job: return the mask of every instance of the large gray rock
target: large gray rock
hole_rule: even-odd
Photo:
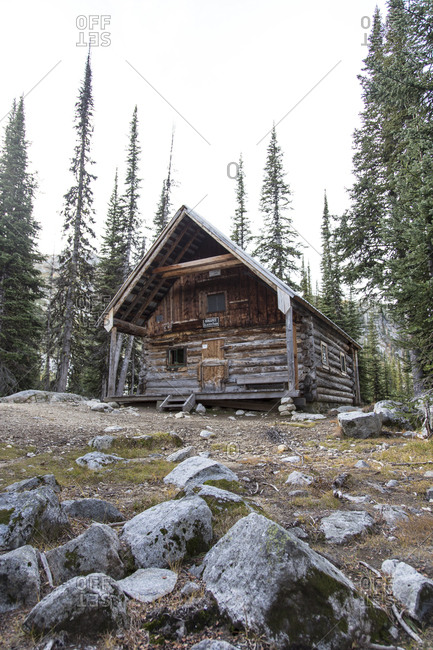
[[[110,527],[103,524],[94,523],[82,534],[63,545],[46,552],[46,558],[52,573],[54,583],[58,585],[63,583],[75,576],[84,576],[91,573],[103,573],[117,579],[123,578],[125,572],[123,563],[119,555],[120,549],[120,543],[116,534]]]
[[[206,481],[211,480],[217,480],[238,481],[237,475],[225,466],[213,460],[199,456],[194,456],[183,461],[168,474],[164,479],[164,483],[169,484],[173,484],[180,488],[191,487],[202,484]]]
[[[217,600],[220,610],[227,615],[235,626],[242,625],[258,634],[264,634],[268,642],[281,649],[292,647],[344,650],[353,647],[353,643],[363,635],[374,636],[377,631],[376,626],[380,627],[386,623],[386,617],[384,613],[366,602],[356,591],[353,584],[335,567],[306,544],[277,524],[260,515],[253,513],[237,522],[219,542],[205,556],[203,578],[208,589]]]
[[[298,471],[294,471],[287,477],[286,484],[296,485],[303,486],[309,485],[313,483],[314,479],[313,477],[304,473]]]
[[[112,578],[102,573],[94,573],[85,577],[81,576],[73,578],[55,589],[44,598],[30,611],[23,624],[25,630],[40,635],[53,631],[64,630],[75,636],[79,636],[88,634],[93,635],[109,630],[127,626],[128,622],[126,607],[127,598],[124,592]]]
[[[402,405],[401,403],[388,400],[378,401],[374,406],[374,412],[382,417],[382,423],[388,425],[393,425],[406,428],[411,428],[409,421],[404,416],[402,412]]]
[[[376,437],[380,435],[382,426],[381,416],[375,413],[365,413],[357,411],[356,412],[340,413],[338,416],[338,421],[342,429],[343,435],[350,437],[363,439],[371,437]]]
[[[177,581],[177,574],[171,570],[156,568],[149,568],[147,569],[140,569],[131,575],[117,582],[117,583],[129,597],[142,602],[149,603],[173,591]]]
[[[0,556],[0,614],[23,607],[31,607],[39,601],[40,583],[38,565],[38,552],[31,546],[27,545],[11,551]]]
[[[392,589],[394,597],[402,603],[411,617],[422,623],[431,623],[433,619],[433,581],[420,574],[416,569],[406,563],[395,560],[387,560],[382,565],[382,571],[387,574],[392,576]]]
[[[143,568],[156,567],[165,568],[171,563],[181,559],[187,555],[191,556],[207,549],[212,537],[211,512],[204,500],[196,496],[192,496],[181,499],[169,501],[154,506],[146,510],[127,522],[123,528],[121,539],[129,546],[137,566]]]
[[[62,510],[56,494],[50,487],[41,487],[30,491],[19,492],[13,491],[0,493],[0,547],[7,549],[14,549],[27,543],[36,535],[40,535],[45,539],[55,539],[69,524],[67,516]]]
[[[220,640],[205,639],[191,647],[191,650],[239,650],[238,646],[234,646],[227,642]]]
[[[80,402],[86,400],[82,396],[70,393],[62,393],[38,390],[25,390],[6,397],[0,398],[0,402],[26,403],[33,402]]]
[[[21,481],[8,485],[4,490],[8,492],[19,492],[28,491],[42,487],[47,486],[51,488],[56,493],[61,491],[61,487],[53,474],[47,474],[21,480]]]
[[[372,517],[367,512],[361,511],[337,511],[321,520],[320,529],[324,534],[326,541],[336,544],[342,544],[354,538],[367,532],[373,527],[374,521]]]
[[[378,504],[373,507],[378,511],[387,524],[392,528],[396,528],[398,524],[403,521],[408,521],[409,519],[408,515],[402,507],[393,505],[385,504]]]
[[[124,459],[117,455],[113,454],[106,454],[99,451],[90,452],[81,457],[77,458],[75,462],[80,466],[87,469],[95,471],[101,469],[105,466],[114,463],[122,461],[126,462]]]
[[[292,419],[293,422],[316,421],[322,420],[326,419],[326,416],[322,414],[310,413],[300,412],[298,412],[293,414]]]
[[[226,490],[209,485],[203,485],[196,494],[207,501],[207,503],[212,503],[219,509],[224,509],[228,504],[239,503],[244,503],[242,496]]]
[[[113,444],[115,437],[111,435],[100,435],[90,439],[87,445],[98,451],[108,450]]]
[[[171,454],[167,457],[167,461],[172,462],[181,462],[188,458],[192,456],[195,450],[193,446],[187,446],[176,451]]]
[[[84,519],[89,519],[100,523],[119,522],[125,519],[122,513],[113,505],[105,500],[93,498],[84,498],[75,500],[66,500],[61,503],[62,510],[69,516],[73,518]]]

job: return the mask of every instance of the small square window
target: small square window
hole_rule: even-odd
[[[156,323],[160,323],[163,322],[163,316],[162,314],[158,314],[157,316],[156,314]]]
[[[340,352],[340,365],[341,371],[343,374],[347,374],[347,370],[346,357],[344,353],[342,352]]]
[[[167,368],[176,368],[186,366],[186,358],[187,360],[186,348],[173,348],[168,350],[167,361]]]
[[[217,293],[213,294],[207,294],[207,313],[220,312],[226,310],[226,304],[225,293]]]
[[[328,352],[328,346],[325,342],[321,342],[321,354],[322,366],[326,368],[329,368]]]

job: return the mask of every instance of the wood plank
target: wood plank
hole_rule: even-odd
[[[255,384],[278,383],[288,383],[288,377],[287,373],[281,373],[263,372],[262,374],[256,375],[251,374],[246,374],[241,377],[237,376],[236,383],[239,385]]]
[[[114,396],[116,391],[116,363],[115,365],[116,357],[117,329],[114,325],[111,330],[110,342],[109,361],[108,381],[107,390],[107,396]]]
[[[161,277],[165,279],[185,276],[190,275],[194,273],[200,273],[207,272],[213,269],[217,269],[218,270],[230,268],[241,265],[241,262],[237,259],[210,265],[203,265],[185,269],[169,271],[162,273]]]
[[[147,336],[147,332],[146,328],[135,325],[135,324],[118,319],[113,319],[113,324],[117,329],[119,331],[137,336],[143,337]]]
[[[175,272],[185,270],[196,270],[196,267],[216,266],[227,261],[235,261],[240,264],[240,262],[233,254],[230,253],[186,262],[172,264],[167,266],[162,266],[155,268],[152,272],[152,274],[161,274],[169,272]]]

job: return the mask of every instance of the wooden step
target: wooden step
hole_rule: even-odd
[[[190,412],[194,407],[196,403],[195,394],[193,393],[188,396],[176,395],[169,394],[162,402],[158,407],[158,411],[170,410],[174,410],[186,412]]]

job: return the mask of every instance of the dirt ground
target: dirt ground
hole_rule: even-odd
[[[289,423],[275,411],[235,417],[230,409],[209,409],[205,415],[194,414],[177,420],[173,414],[159,413],[152,407],[121,408],[109,413],[92,412],[84,403],[22,404],[0,403],[0,490],[12,482],[39,474],[54,473],[62,487],[61,500],[86,497],[104,498],[116,505],[128,519],[150,506],[174,496],[173,488],[164,485],[162,480],[172,467],[164,458],[175,449],[170,443],[149,450],[120,448],[132,463],[92,472],[78,468],[74,460],[89,451],[88,441],[114,424],[123,428],[113,436],[129,439],[138,435],[176,432],[185,445],[193,445],[197,453],[204,451],[236,472],[247,496],[260,506],[266,514],[287,529],[297,525],[305,531],[308,543],[334,563],[365,593],[386,608],[392,622],[390,586],[386,578],[376,576],[370,568],[380,571],[383,560],[394,557],[407,562],[433,580],[433,505],[426,501],[425,490],[433,484],[433,479],[424,477],[426,470],[433,470],[432,441],[408,438],[400,431],[384,431],[382,438],[363,440],[342,438],[335,416],[311,425]],[[166,647],[187,649],[203,638],[224,638],[241,648],[268,648],[264,642],[242,633],[232,636],[225,625],[214,625],[175,641],[151,640],[141,625],[151,607],[131,602],[134,625],[124,635],[107,634],[97,639],[68,645],[66,640],[63,647],[106,649]],[[370,511],[376,521],[374,532],[341,546],[326,544],[319,528],[321,518],[338,509]],[[3,617],[0,623],[0,648],[45,648],[47,641],[36,643],[20,630],[26,612],[14,612]],[[375,503],[406,506],[408,520],[391,529],[374,508]],[[352,496],[369,495],[373,502],[358,504],[334,497],[332,485],[335,477],[343,473],[349,474],[340,490]],[[423,629],[410,623],[423,640],[423,646],[416,645],[399,627],[398,646],[433,648],[432,628]],[[180,570],[179,583],[172,595],[159,602],[169,608],[179,604],[179,589],[191,576],[186,563]],[[314,482],[308,487],[297,488],[284,482],[294,469],[313,476]],[[85,529],[85,523],[75,520],[68,537],[53,544],[62,543]],[[236,520],[220,522],[214,536],[220,537]],[[198,435],[204,429],[212,430],[216,436],[206,441]],[[360,460],[367,461],[368,469],[358,469],[353,466]],[[396,488],[385,487],[390,478],[398,481]],[[300,457],[298,462],[286,462],[284,456]],[[43,540],[38,540],[39,549],[48,548]]]

